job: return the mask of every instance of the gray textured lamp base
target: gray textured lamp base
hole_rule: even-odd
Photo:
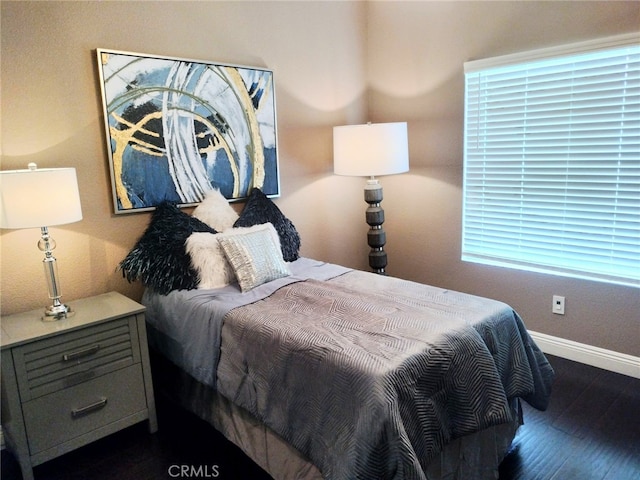
[[[373,272],[379,274],[386,275],[387,255],[383,248],[386,243],[386,234],[382,227],[384,220],[384,211],[379,204],[383,198],[383,189],[377,179],[371,178],[367,183],[364,190],[364,199],[369,205],[366,211],[366,221],[370,228],[367,235],[368,244],[371,249],[369,255],[369,264]]]

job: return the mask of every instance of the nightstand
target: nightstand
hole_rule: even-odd
[[[33,467],[124,428],[147,419],[150,433],[157,431],[157,423],[147,343],[144,313],[145,307],[118,293],[112,292],[68,303],[76,313],[68,318],[53,322],[42,322],[43,309],[1,317],[2,425],[8,447],[16,456],[21,468],[24,480],[33,480]]]

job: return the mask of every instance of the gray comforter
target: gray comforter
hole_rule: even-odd
[[[554,371],[529,336],[519,316],[507,305],[496,301],[354,270],[327,281],[308,280],[284,285],[266,298],[230,310],[223,319],[221,334],[221,352],[217,368],[217,387],[220,393],[255,415],[312,461],[327,479],[424,479],[423,469],[447,441],[511,419],[509,401],[520,396],[537,408],[545,409]]]
[[[257,417],[317,466],[325,478],[343,480],[424,479],[424,468],[449,440],[510,420],[510,402],[521,397],[537,408],[546,409],[553,370],[528,334],[520,318],[508,305],[491,300],[306,259],[291,263],[292,275],[242,294],[235,285],[213,290],[175,291],[166,296],[145,292],[144,298],[150,343],[195,379],[210,386]]]

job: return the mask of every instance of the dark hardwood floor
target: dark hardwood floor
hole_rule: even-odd
[[[525,425],[519,430],[512,449],[500,467],[500,479],[545,480],[640,480],[640,380],[555,357],[548,356],[557,373],[549,409],[545,412],[539,412],[524,404]],[[208,425],[183,411],[159,401],[158,409],[160,429],[157,434],[149,435],[144,424],[137,425],[35,468],[35,480],[162,480],[188,477],[176,475],[181,467],[200,469],[200,476],[192,475],[187,478],[218,478],[224,480],[260,480],[271,478]],[[19,468],[10,453],[3,449],[1,479],[6,480],[21,479]]]
[[[537,411],[523,402],[525,423],[518,432],[511,452],[503,462],[500,471],[500,479],[553,480],[640,480],[640,380],[556,357],[547,356],[557,373],[548,410],[544,412]]]

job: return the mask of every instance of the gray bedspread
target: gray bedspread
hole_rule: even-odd
[[[224,318],[218,376],[218,391],[235,403],[245,408],[308,457],[327,479],[423,479],[427,463],[450,440],[511,419],[509,400],[521,396],[537,408],[546,409],[553,372],[545,357],[533,343],[516,313],[504,303],[354,270],[326,282],[311,280],[284,286],[265,299],[231,310]]]
[[[216,387],[220,393],[258,418],[317,466],[325,478],[345,480],[424,479],[424,468],[448,441],[511,420],[510,400],[521,397],[540,410],[546,408],[554,371],[529,336],[519,316],[507,305],[497,301],[303,259],[292,264],[293,276],[258,288],[251,295],[239,295],[235,285],[223,289],[173,292],[167,296],[144,293],[151,344],[200,382]]]
[[[160,295],[147,288],[143,295],[142,302],[146,307],[146,320],[150,327],[148,331],[150,344],[194,378],[204,384],[216,388],[216,373],[220,350],[220,335],[224,317],[231,309],[266,298],[283,286],[309,279],[326,280],[348,272],[348,268],[307,258],[301,258],[289,264],[292,275],[261,285],[246,293],[242,293],[237,284],[215,289],[177,290],[165,295]]]

